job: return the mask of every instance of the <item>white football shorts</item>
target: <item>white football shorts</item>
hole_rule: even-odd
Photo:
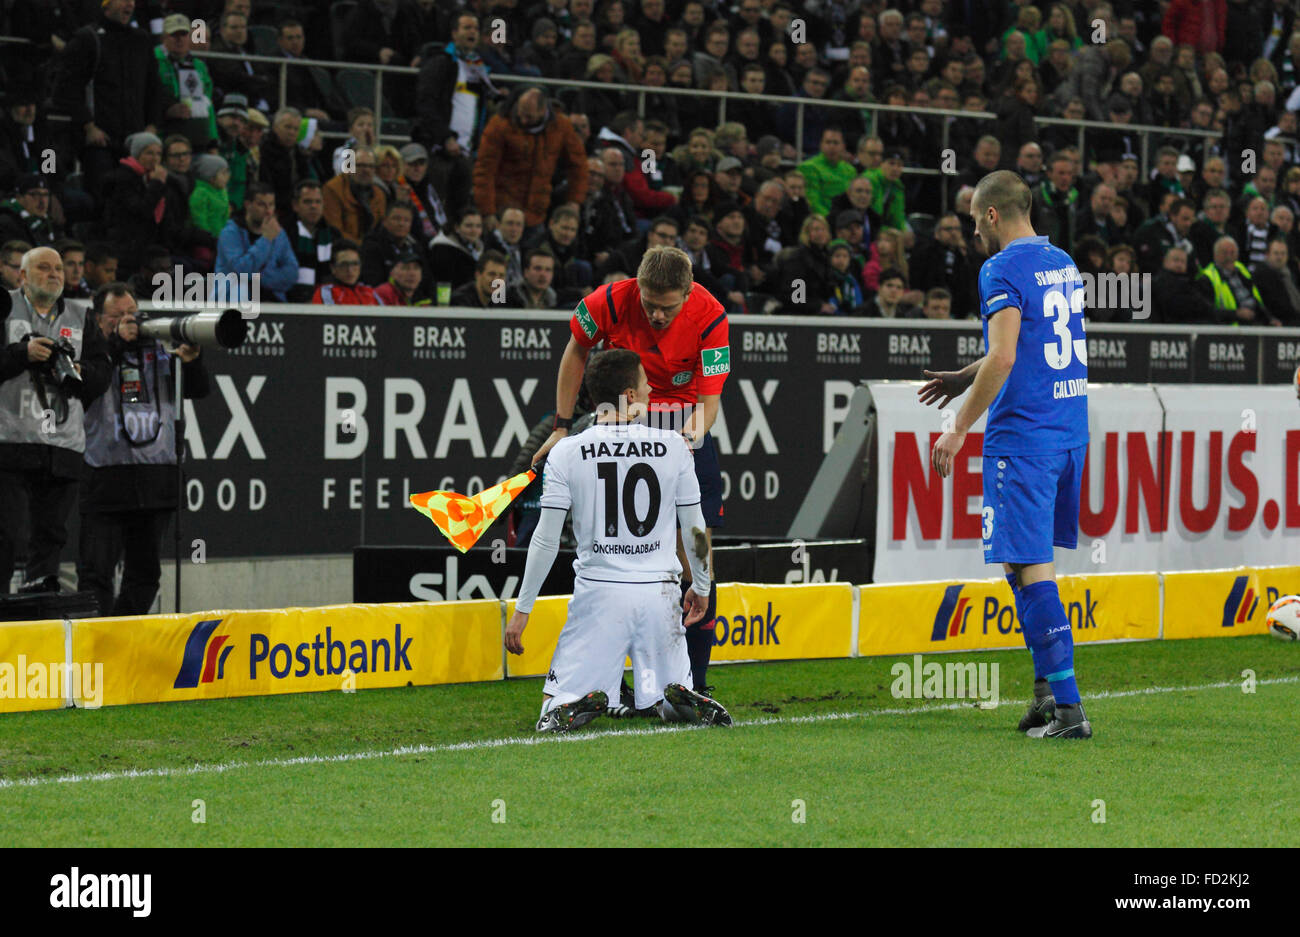
[[[691,672],[682,623],[681,586],[676,582],[620,583],[587,580],[578,576],[543,691],[554,698],[554,705],[572,702],[595,690],[604,690],[611,705],[618,705],[625,658],[631,658],[636,708],[645,709],[662,700],[665,685],[676,682],[691,687]]]

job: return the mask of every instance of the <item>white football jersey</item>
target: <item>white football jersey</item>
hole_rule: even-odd
[[[574,574],[595,581],[638,582],[676,581],[682,572],[676,549],[677,507],[698,504],[701,498],[692,451],[682,435],[642,424],[596,424],[576,436],[564,438],[550,450],[544,469],[541,509],[572,510],[577,557],[574,563]]]

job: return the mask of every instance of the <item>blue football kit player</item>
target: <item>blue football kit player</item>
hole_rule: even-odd
[[[983,447],[982,539],[985,563],[1001,563],[1015,598],[1016,611],[1035,669],[1034,699],[1018,728],[1034,738],[1090,738],[1093,732],[1081,704],[1073,667],[1073,638],[1055,578],[1054,547],[1076,548],[1082,472],[1088,444],[1086,343],[1083,313],[1085,295],[1082,279],[1070,256],[1033,231],[1030,216],[1032,193],[1013,172],[999,171],[987,175],[976,188],[971,205],[977,235],[989,253],[978,277],[986,356],[957,372],[923,372],[930,379],[918,392],[922,403],[944,405],[970,388],[951,430],[935,441],[932,466],[946,479],[972,425],[988,410]]]

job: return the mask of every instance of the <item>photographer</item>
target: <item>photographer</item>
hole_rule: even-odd
[[[181,360],[184,397],[194,400],[206,396],[211,388],[196,345],[180,345],[173,357],[158,341],[140,336],[136,298],[124,283],[114,282],[97,289],[92,308],[98,330],[107,343],[113,367],[107,391],[85,411],[86,462],[91,469],[80,500],[81,528],[78,574],[80,586],[97,594],[101,615],[140,615],[149,613],[160,582],[160,544],[170,516],[179,503],[176,473],[176,413],[174,360]],[[124,556],[125,562],[120,591],[114,601],[113,591],[115,567]]]
[[[86,311],[62,298],[64,275],[62,260],[54,249],[41,247],[22,255],[19,289],[0,293],[0,319],[3,325],[3,349],[0,353],[0,583],[7,594],[22,529],[28,530],[25,592],[57,591],[60,554],[67,538],[66,523],[84,467],[84,408],[106,389],[111,369],[105,341]]]

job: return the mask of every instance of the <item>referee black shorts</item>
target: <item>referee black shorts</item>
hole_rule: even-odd
[[[716,445],[711,433],[706,433],[698,448],[694,450],[694,466],[701,493],[701,507],[707,528],[721,528],[723,524],[723,490],[720,465]]]

